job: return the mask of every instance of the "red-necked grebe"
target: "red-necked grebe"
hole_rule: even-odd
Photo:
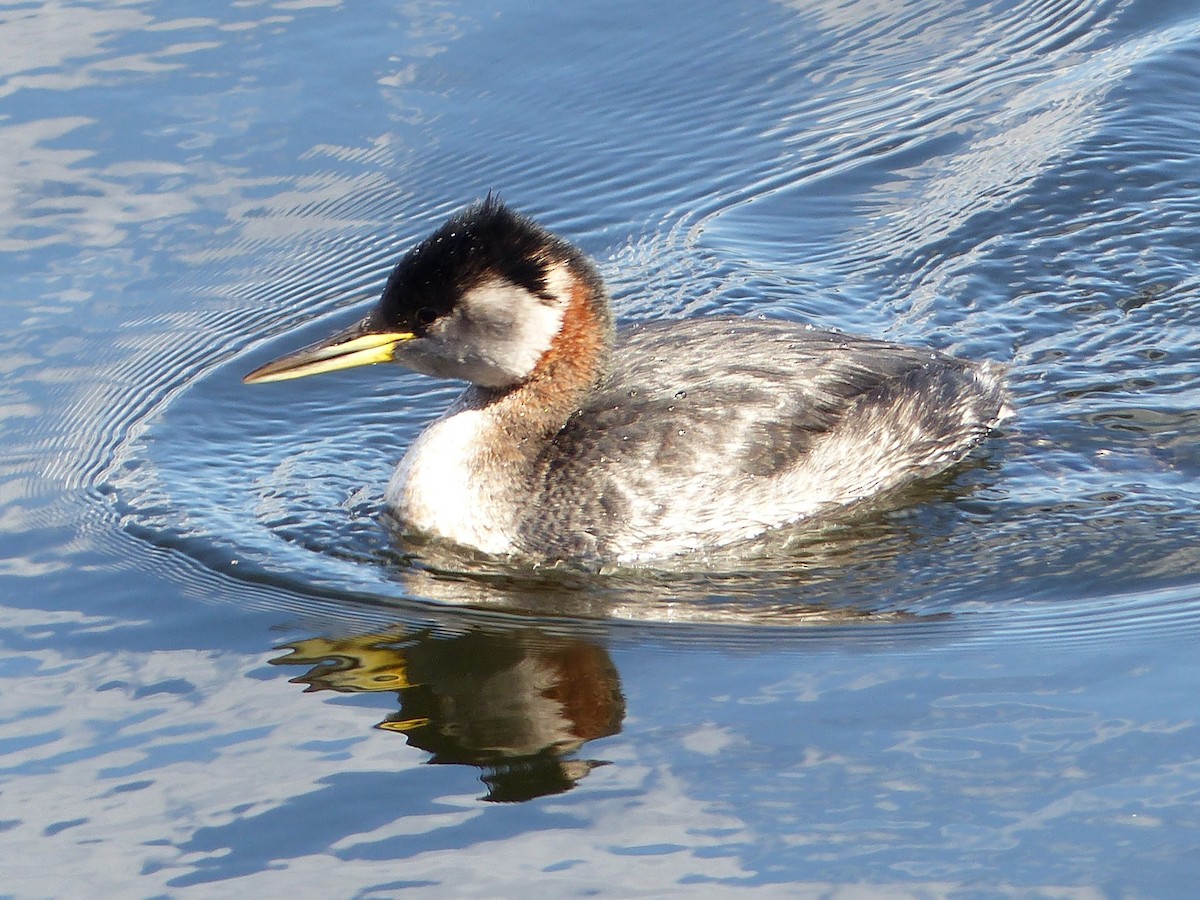
[[[375,363],[396,362],[419,373],[470,382],[464,394],[410,446],[386,489],[386,501],[404,527],[485,552],[542,562],[584,560],[631,563],[722,547],[938,473],[958,461],[985,438],[1007,409],[1000,365],[960,360],[937,352],[768,319],[723,317],[647,322],[615,332],[606,290],[594,265],[582,252],[491,197],[462,211],[400,259],[378,305],[363,321],[331,338],[268,363],[245,377],[250,384]]]

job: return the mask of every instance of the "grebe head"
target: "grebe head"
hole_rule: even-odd
[[[263,365],[243,378],[246,383],[280,380],[391,360],[423,374],[464,380],[486,388],[508,388],[528,379],[559,336],[572,302],[588,302],[599,328],[612,329],[604,289],[593,265],[582,252],[490,196],[462,211],[405,255],[390,276],[379,304],[368,316],[344,332]]]

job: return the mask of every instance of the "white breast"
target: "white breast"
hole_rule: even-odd
[[[405,523],[416,530],[500,556],[513,550],[511,506],[499,501],[509,486],[489,477],[489,470],[495,467],[489,450],[492,427],[488,414],[480,409],[459,409],[456,405],[426,429],[411,446],[391,478],[385,496],[386,502]]]

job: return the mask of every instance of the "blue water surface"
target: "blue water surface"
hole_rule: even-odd
[[[696,3],[188,2],[61,2],[0,6],[0,612],[0,894],[7,896],[891,896],[1190,897],[1200,877],[1200,488],[1200,115],[1200,7],[1143,0]],[[249,368],[362,315],[400,252],[459,206],[492,190],[595,256],[622,322],[722,313],[769,315],[1006,362],[1016,414],[971,463],[887,508],[750,554],[685,569],[526,576],[488,562],[395,543],[380,495],[397,458],[459,388],[380,367],[251,390],[239,382]]]

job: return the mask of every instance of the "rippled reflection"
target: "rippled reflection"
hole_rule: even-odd
[[[1184,896],[1196,879],[1200,521],[1200,185],[1200,16],[1195,3],[1146,0],[767,0],[755,3],[403,3],[54,0],[0,6],[0,245],[4,318],[0,323],[0,737],[4,894],[334,896],[691,893]],[[378,504],[392,466],[457,388],[412,377],[334,377],[261,395],[237,384],[254,362],[358,317],[406,245],[491,187],[595,256],[623,320],[709,314],[772,315],[1009,362],[1018,417],[974,466],[896,509],[691,572],[527,573],[392,540]],[[478,803],[568,789],[520,804]]]
[[[285,644],[288,654],[271,661],[277,665],[311,667],[291,680],[312,692],[395,693],[400,707],[374,727],[403,735],[408,745],[429,753],[431,763],[481,767],[489,801],[512,802],[567,791],[604,761],[574,757],[587,742],[619,733],[625,709],[617,671],[603,647],[580,638],[555,636],[533,629],[505,633],[476,631],[453,637],[408,632],[400,626],[385,632],[343,638],[318,636]]]

